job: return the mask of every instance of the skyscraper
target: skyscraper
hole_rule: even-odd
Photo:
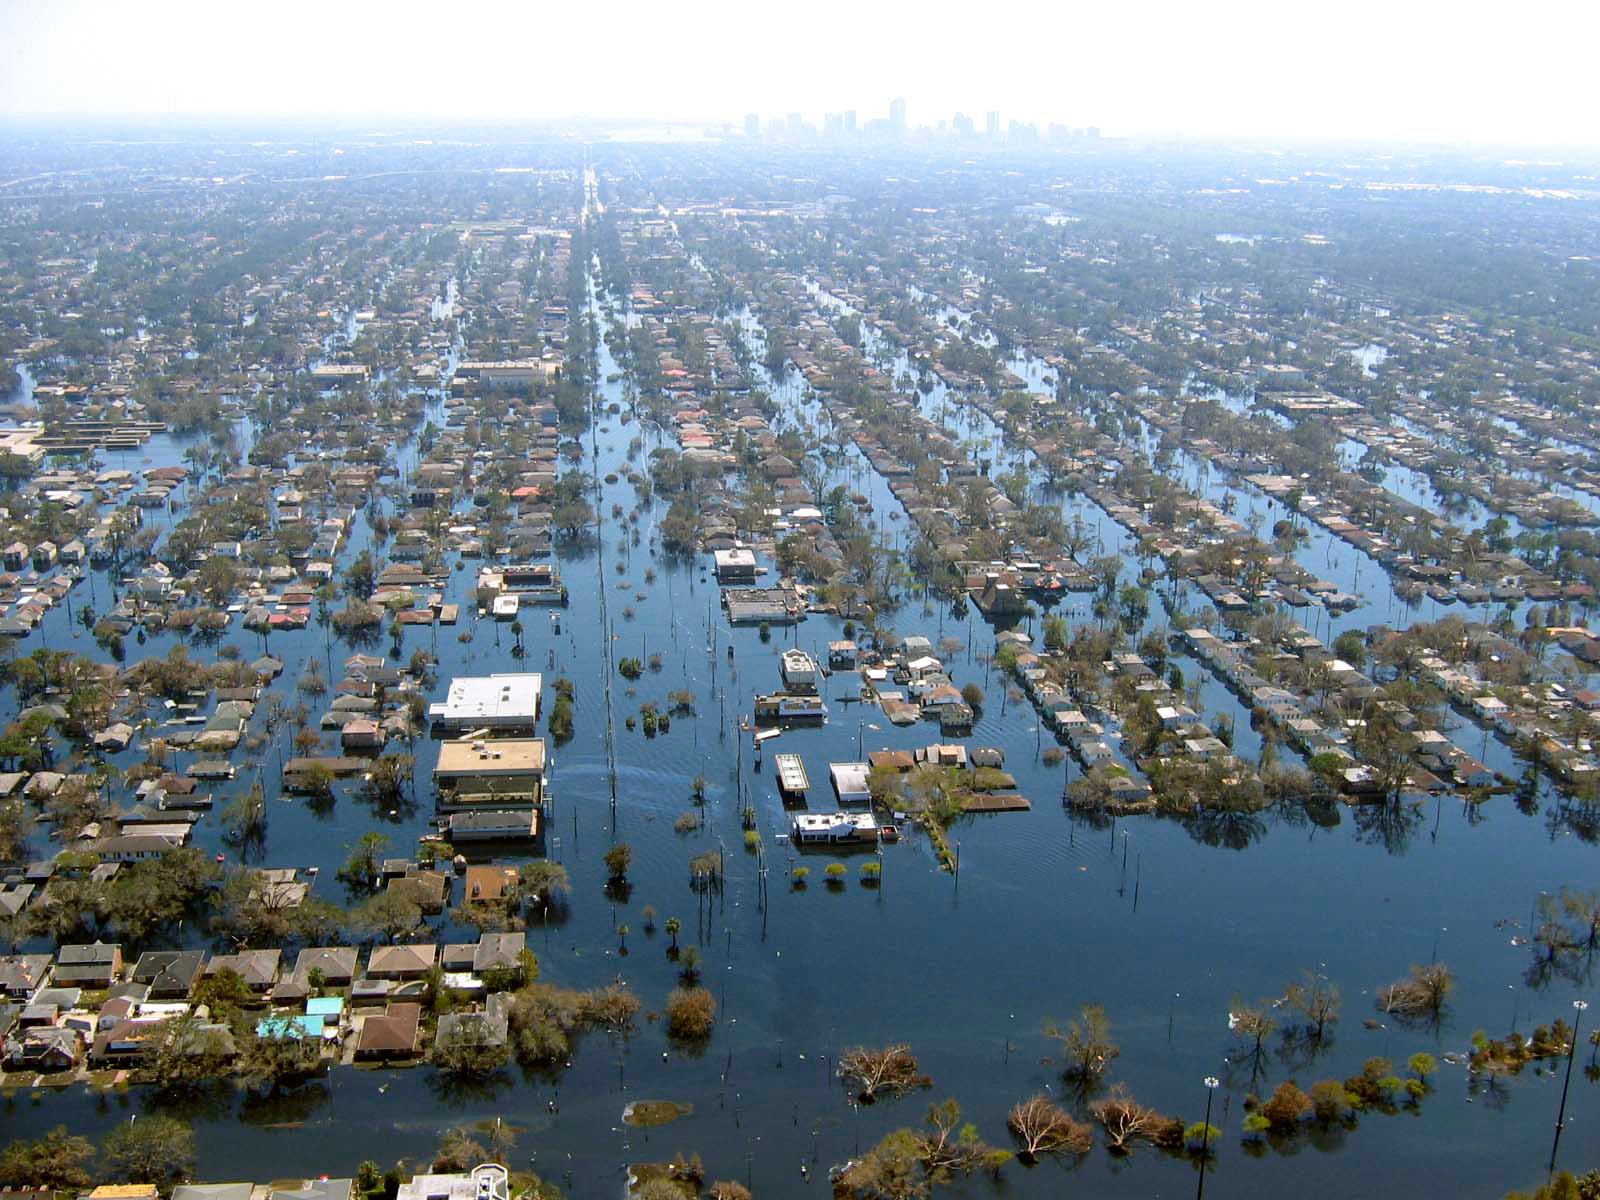
[[[744,126],[745,136],[751,140],[758,140],[760,136],[760,120],[757,113],[748,113],[744,120]]]
[[[855,110],[846,110],[843,115],[843,124],[844,132],[848,135],[854,135],[857,131],[857,114]]]
[[[992,110],[987,113],[986,120],[986,136],[992,140],[998,140],[1000,136],[1000,113],[996,110]]]
[[[889,119],[891,130],[895,136],[903,136],[907,129],[907,108],[905,98],[897,97],[890,102]]]

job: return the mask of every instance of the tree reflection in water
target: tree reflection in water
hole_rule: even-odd
[[[1426,811],[1418,804],[1397,800],[1356,806],[1351,813],[1358,843],[1380,845],[1389,854],[1398,856],[1407,852],[1411,840],[1424,821]]]
[[[297,1087],[264,1092],[247,1091],[240,1105],[239,1118],[243,1124],[267,1127],[300,1125],[309,1121],[331,1099],[327,1083],[314,1081]]]
[[[1234,809],[1207,808],[1197,810],[1184,818],[1184,828],[1194,840],[1204,845],[1242,851],[1262,839],[1266,835],[1267,825],[1260,813]]]

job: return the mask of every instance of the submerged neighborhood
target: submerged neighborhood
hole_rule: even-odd
[[[1399,1185],[1497,1194],[1539,1178],[1595,1160],[1591,989],[1600,907],[1587,867],[1600,835],[1600,504],[1592,177],[1578,164],[1188,150],[1172,159],[1084,128],[907,124],[903,101],[885,120],[749,123],[683,142],[558,136],[427,141],[359,131],[314,143],[339,169],[306,171],[304,140],[132,142],[11,137],[0,215],[0,1189],[109,1200],[514,1200],[558,1195],[668,1197],[1155,1194],[1191,1186],[1326,1189],[1406,1114],[1425,1135]]]

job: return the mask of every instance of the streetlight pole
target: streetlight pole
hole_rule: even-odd
[[[1559,1140],[1564,1126],[1564,1115],[1578,1035],[1578,1030],[1582,1015],[1589,1005],[1587,1001],[1579,999],[1572,1002],[1575,1013],[1568,1058],[1551,1155],[1548,1176],[1553,1178],[1553,1174]]]
[[[1203,1082],[1207,1090],[1207,1096],[1202,1138],[1202,1152],[1199,1167],[1199,1174],[1197,1186],[1197,1200],[1202,1200],[1208,1152],[1210,1124],[1209,1120],[1214,1092],[1219,1085],[1219,1079],[1213,1076],[1206,1076]]]

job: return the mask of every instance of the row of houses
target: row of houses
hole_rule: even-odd
[[[199,1030],[228,1034],[228,1026],[207,1024],[208,1012],[190,1002],[202,980],[230,972],[264,1007],[255,1027],[258,1036],[314,1037],[349,1049],[354,1058],[381,1059],[414,1056],[423,1052],[418,993],[422,981],[437,970],[446,986],[468,995],[485,993],[485,980],[498,971],[513,979],[522,968],[526,944],[523,932],[485,933],[475,943],[422,943],[376,946],[365,953],[355,946],[307,947],[287,966],[279,949],[248,950],[212,956],[200,949],[147,951],[128,966],[119,944],[99,942],[61,947],[56,954],[13,954],[0,959],[0,1058],[9,1070],[69,1070],[86,1061],[93,1066],[140,1064],[160,1040],[166,1023],[191,1013],[200,1019]],[[505,993],[487,995],[486,1018],[504,1038]],[[439,1034],[449,1032],[448,1018],[440,1020]]]

